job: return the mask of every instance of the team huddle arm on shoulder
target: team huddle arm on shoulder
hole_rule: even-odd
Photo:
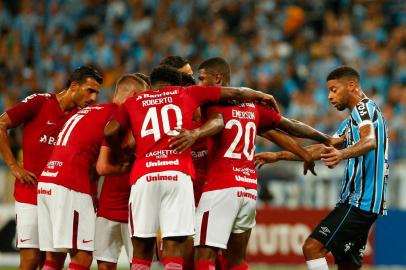
[[[198,128],[191,130],[182,129],[176,130],[180,133],[178,135],[170,139],[170,147],[180,153],[184,151],[195,143],[197,140],[206,138],[215,135],[220,132],[224,129],[224,120],[222,114],[217,112],[212,112],[209,116],[205,122]]]
[[[293,136],[301,138],[306,138],[310,139],[329,145],[331,142],[331,137],[321,132],[302,122],[296,120],[283,117],[281,117],[281,120],[279,125],[278,128]]]
[[[249,101],[255,101],[262,102],[269,105],[269,106],[273,108],[278,112],[279,112],[279,108],[276,101],[273,96],[265,93],[248,88],[244,87],[221,87],[221,91],[220,100],[226,100]]]
[[[5,162],[11,171],[14,176],[21,181],[28,184],[34,185],[37,178],[35,174],[26,170],[21,166],[18,163],[14,157],[10,147],[10,143],[7,130],[16,126],[12,124],[12,122],[7,113],[3,113],[0,117],[0,152]]]

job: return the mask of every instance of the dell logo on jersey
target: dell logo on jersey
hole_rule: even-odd
[[[146,167],[148,168],[153,167],[163,166],[174,165],[179,165],[179,160],[177,159],[175,160],[163,161],[159,161],[159,160],[155,162],[150,161],[146,163]]]

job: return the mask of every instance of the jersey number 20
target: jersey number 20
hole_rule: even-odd
[[[248,160],[253,160],[255,152],[256,125],[252,122],[247,122],[245,126],[245,131],[243,131],[243,126],[238,120],[232,119],[225,124],[225,129],[232,129],[233,126],[237,126],[237,133],[233,141],[227,151],[225,152],[224,157],[236,159],[241,159],[241,153],[234,152],[237,146],[240,142],[244,133],[244,144],[243,153]],[[251,149],[248,148],[252,145]]]

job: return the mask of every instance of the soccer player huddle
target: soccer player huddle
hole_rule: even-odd
[[[245,255],[251,231],[255,224],[257,193],[257,169],[264,164],[284,160],[304,160],[304,174],[309,170],[314,173],[315,160],[320,159],[332,169],[344,158],[347,162],[337,206],[315,229],[303,245],[303,253],[309,270],[328,269],[325,257],[331,250],[340,269],[359,269],[362,264],[362,254],[370,228],[378,216],[386,214],[385,196],[388,173],[388,146],[386,125],[378,107],[361,91],[358,72],[350,67],[344,66],[331,71],[327,78],[330,103],[339,110],[349,109],[352,113],[343,123],[335,135],[329,136],[301,122],[282,116],[273,96],[247,88],[230,86],[230,67],[224,59],[218,57],[205,60],[198,68],[198,82],[194,81],[192,69],[186,60],[177,56],[168,56],[147,76],[141,73],[125,74],[117,80],[111,104],[94,104],[103,82],[101,73],[85,65],[73,71],[64,90],[56,94],[33,94],[0,116],[0,152],[16,178],[15,187],[17,234],[17,246],[20,250],[20,269],[62,269],[68,252],[70,256],[69,269],[90,269],[93,258],[97,260],[99,269],[115,269],[122,245],[126,250],[132,270],[147,270],[156,256],[167,270],[189,269],[204,270],[224,269],[237,270],[249,269]],[[6,129],[22,126],[23,166],[17,163],[11,152]],[[287,150],[275,153],[266,152],[255,154],[255,136],[261,136]],[[313,139],[319,143],[302,148],[294,137]],[[105,176],[100,195],[97,190],[99,175]],[[157,246],[156,239],[159,234],[163,245]],[[159,256],[154,253],[161,249]]]

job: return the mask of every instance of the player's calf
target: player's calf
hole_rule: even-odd
[[[72,269],[73,270],[83,270],[90,269],[91,264],[93,259],[93,256],[91,251],[77,250],[75,251],[71,251],[70,254],[71,258],[71,262],[68,267],[68,270]]]
[[[325,257],[327,255],[328,251],[324,246],[322,243],[317,240],[310,237],[308,238],[307,238],[302,248],[304,256],[305,257],[307,266],[309,270],[327,270],[329,269]]]

